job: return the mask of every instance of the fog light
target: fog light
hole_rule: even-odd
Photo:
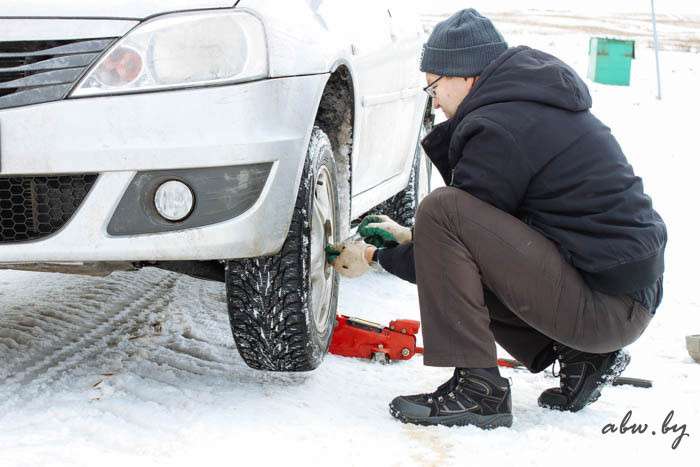
[[[170,221],[182,221],[190,215],[194,206],[194,196],[192,190],[185,184],[179,181],[171,180],[160,185],[156,192],[154,201],[157,212],[164,218]]]

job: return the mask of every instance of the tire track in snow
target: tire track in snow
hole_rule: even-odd
[[[184,379],[193,378],[201,381],[212,377],[218,380],[236,377],[245,366],[238,355],[231,335],[224,289],[222,285],[214,285],[209,282],[185,278],[178,283],[177,297],[189,297],[172,304],[168,311],[168,322],[179,325],[176,329],[170,329],[171,334],[162,338],[153,340],[149,344],[147,355],[141,362],[151,364],[158,369],[157,373],[175,372]],[[132,367],[130,371],[145,379],[154,379],[160,382],[164,380],[163,375],[157,376],[153,371],[145,372],[142,368]]]
[[[21,344],[14,339],[25,352],[7,353],[1,357],[8,364],[0,372],[9,381],[16,379],[17,373],[21,373],[33,366],[35,361],[50,359],[52,355],[63,352],[67,347],[73,348],[82,344],[84,337],[111,320],[119,309],[136,300],[149,290],[157,286],[164,278],[163,274],[130,275],[116,277],[104,283],[97,282],[89,293],[96,298],[88,302],[83,302],[83,291],[79,288],[65,288],[75,293],[66,293],[62,290],[58,303],[51,301],[39,302],[29,309],[23,306],[20,310],[23,314],[15,312],[5,315],[0,323],[0,338],[13,338],[13,331],[28,334],[29,338]],[[83,286],[93,285],[89,282]]]
[[[15,361],[9,376],[3,383],[2,392],[8,393],[4,403],[0,408],[0,417],[11,406],[26,400],[51,385],[56,380],[88,360],[98,357],[108,346],[110,341],[128,339],[130,331],[136,329],[145,322],[150,314],[167,308],[171,298],[171,291],[180,276],[173,273],[146,274],[142,277],[132,277],[125,279],[122,291],[116,288],[114,294],[104,294],[101,306],[95,307],[93,313],[83,315],[83,319],[75,323],[81,334],[67,339],[65,335],[56,337],[51,328],[35,339],[35,343],[44,344],[49,336],[51,344],[40,348],[38,355],[29,348],[28,355]],[[70,332],[75,333],[76,327],[71,327]],[[99,294],[100,290],[99,284],[96,289]],[[66,333],[65,327],[61,330]]]
[[[92,329],[77,340],[54,354],[49,355],[8,379],[8,383],[24,384],[41,382],[46,383],[59,374],[67,371],[98,352],[106,345],[104,341],[113,336],[123,337],[127,335],[126,331],[148,314],[167,305],[169,297],[160,295],[171,287],[177,278],[171,277],[163,284],[149,291],[133,302],[125,304],[123,299],[109,307],[115,314],[99,322],[90,323]]]
[[[254,399],[262,391],[272,392],[305,384],[308,374],[266,374],[249,369],[238,355],[231,333],[224,286],[148,268],[134,273],[119,273],[103,279],[45,276],[54,284],[34,301],[40,305],[29,307],[20,304],[26,297],[17,292],[9,303],[13,312],[0,314],[0,329],[9,325],[27,325],[28,334],[17,339],[22,345],[5,346],[0,336],[0,428],[26,424],[26,431],[41,421],[44,413],[52,413],[54,406],[61,417],[69,407],[77,406],[86,416],[118,420],[120,425],[145,436],[152,431],[166,431],[179,420],[196,419],[198,412],[207,412],[233,395],[236,400]],[[144,408],[148,409],[149,417],[140,416]],[[3,367],[13,367],[11,375]],[[11,377],[4,380],[3,372]],[[27,420],[25,414],[34,414]]]
[[[202,393],[215,394],[237,388],[253,386],[255,393],[262,387],[297,386],[307,380],[308,374],[271,374],[254,370],[247,367],[238,354],[231,333],[223,284],[214,284],[185,277],[178,284],[174,293],[179,298],[167,309],[167,325],[164,330],[166,335],[138,341],[143,351],[139,358],[128,360],[125,372],[130,378],[113,381],[114,385],[123,394],[143,401],[144,388],[159,388],[158,395],[152,394],[148,401],[168,409],[173,409],[166,399],[167,391],[178,390],[180,397],[194,404],[201,404]]]

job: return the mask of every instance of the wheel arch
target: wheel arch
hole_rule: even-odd
[[[331,143],[336,164],[340,214],[340,230],[341,238],[345,238],[349,235],[352,200],[352,184],[353,168],[352,159],[356,134],[357,99],[356,90],[350,65],[340,59],[332,65],[330,75],[321,96],[314,124],[324,131]]]

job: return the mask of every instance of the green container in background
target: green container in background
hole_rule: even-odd
[[[596,82],[604,84],[619,85],[628,86],[630,83],[631,63],[635,56],[635,42],[632,40],[623,40],[608,38],[597,38],[595,37],[590,39],[589,46],[589,59],[588,78]]]

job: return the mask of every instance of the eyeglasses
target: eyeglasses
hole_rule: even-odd
[[[425,92],[432,98],[436,98],[437,96],[435,90],[435,84],[443,78],[445,76],[440,76],[427,86],[423,88],[424,92]]]

